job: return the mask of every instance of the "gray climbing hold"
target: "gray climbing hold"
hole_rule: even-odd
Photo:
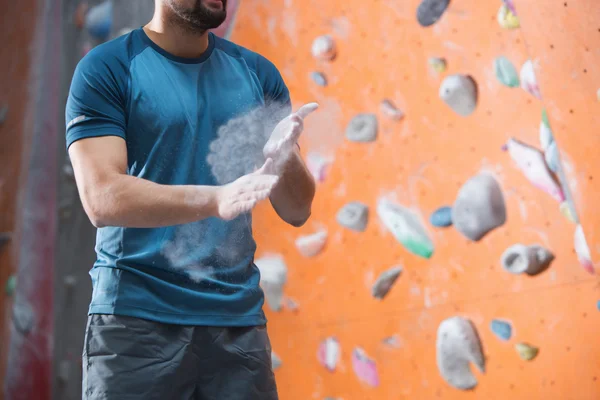
[[[500,56],[495,59],[494,64],[494,69],[497,79],[504,85],[508,87],[515,88],[520,86],[519,74],[513,64],[504,56]]]
[[[359,232],[364,232],[368,222],[369,213],[368,208],[365,204],[358,202],[349,202],[339,210],[336,216],[337,222],[344,227]]]
[[[310,74],[311,79],[319,86],[324,87],[328,86],[328,81],[326,77],[323,73],[316,71],[315,71]]]
[[[378,123],[377,118],[374,114],[362,113],[352,118],[347,127],[345,134],[347,139],[353,142],[372,142],[376,140],[378,132]]]
[[[508,322],[501,320],[495,319],[491,321],[490,327],[492,331],[496,336],[502,340],[507,341],[511,338],[512,334],[512,326]]]
[[[399,109],[396,107],[392,101],[388,99],[384,99],[381,104],[381,110],[385,115],[394,120],[400,120],[404,117],[404,113]]]
[[[384,299],[402,272],[403,268],[398,266],[387,270],[380,274],[378,278],[372,288],[372,296],[380,300]]]
[[[510,273],[517,274],[525,273],[529,275],[534,275],[539,273],[546,269],[554,259],[554,255],[547,249],[539,245],[526,246],[521,244],[515,244],[504,251],[501,257],[501,263],[503,268]]]
[[[14,303],[13,308],[12,321],[15,328],[20,334],[27,335],[33,329],[34,323],[34,313],[30,305],[26,303],[18,301]]]
[[[417,18],[418,22],[421,26],[426,27],[431,26],[439,20],[446,10],[451,0],[423,0],[417,9]]]
[[[335,59],[337,52],[335,42],[332,36],[328,35],[324,35],[318,37],[314,40],[311,48],[311,52],[314,58],[318,60],[325,61],[331,61]]]
[[[506,209],[501,187],[492,175],[482,173],[470,179],[462,186],[458,193],[454,204],[452,208],[452,220],[455,227],[459,232],[472,241],[477,241],[484,237],[490,231],[504,224],[506,220]]]
[[[473,78],[469,76],[460,74],[456,74],[445,77],[440,87],[439,94],[440,98],[454,111],[461,116],[469,116],[475,110],[477,103],[477,86]]]
[[[63,279],[63,283],[66,289],[69,290],[73,289],[76,286],[77,282],[77,278],[73,275],[66,275]]]
[[[452,317],[445,320],[439,325],[437,333],[436,352],[437,365],[443,379],[449,384],[457,389],[466,390],[474,388],[478,383],[470,368],[470,363],[474,363],[479,370],[483,373],[485,372],[485,362],[479,338],[474,326],[469,320],[461,317]]]
[[[448,206],[444,206],[439,208],[432,213],[430,217],[430,222],[433,226],[438,227],[448,227],[452,225],[452,208]]]
[[[274,311],[278,311],[281,309],[283,302],[283,288],[287,280],[287,267],[282,257],[274,254],[265,256],[254,261],[260,272],[260,284],[263,289],[266,301],[269,307]]]
[[[6,121],[8,113],[9,107],[5,105],[5,106],[0,107],[0,126]]]
[[[282,365],[282,361],[281,359],[275,352],[271,351],[271,359],[272,369],[275,370],[281,367]]]

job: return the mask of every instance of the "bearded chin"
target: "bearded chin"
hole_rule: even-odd
[[[223,0],[223,10],[213,10],[202,4],[202,0],[197,0],[194,8],[190,10],[186,10],[178,9],[172,2],[172,9],[180,20],[179,24],[186,28],[186,30],[202,33],[208,30],[218,28],[225,20],[227,15],[226,8],[226,0]]]

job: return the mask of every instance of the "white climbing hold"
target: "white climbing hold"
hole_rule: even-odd
[[[477,88],[475,82],[470,76],[460,74],[456,74],[445,77],[440,87],[439,94],[440,98],[454,111],[461,116],[469,116],[475,110],[477,102]]]
[[[339,210],[336,216],[337,222],[344,227],[359,232],[363,232],[366,228],[368,221],[368,208],[365,204],[358,202],[349,202]]]
[[[389,117],[391,119],[396,120],[400,120],[404,117],[404,113],[394,105],[394,103],[389,99],[384,99],[381,103],[381,109],[382,113]]]
[[[329,337],[322,341],[320,345],[317,353],[317,357],[320,363],[331,372],[335,371],[338,362],[340,358],[341,350],[339,342],[336,337]]]
[[[484,237],[490,231],[503,225],[506,220],[506,209],[502,191],[500,186],[493,176],[485,173],[481,173],[467,181],[460,189],[452,209],[452,218],[453,224],[459,232],[472,241],[477,241]]]
[[[585,237],[582,226],[578,224],[575,229],[574,242],[574,248],[580,264],[588,273],[593,274],[595,273],[594,269],[594,265],[591,258],[591,254]]]
[[[311,52],[314,58],[323,61],[331,61],[335,59],[337,52],[335,42],[332,36],[328,35],[323,35],[316,38],[312,43]]]
[[[376,140],[378,131],[378,123],[377,118],[374,114],[362,113],[352,118],[346,129],[345,135],[347,139],[353,142],[372,142]]]
[[[550,171],[546,163],[546,159],[543,153],[539,150],[533,147],[512,138],[507,142],[507,149],[511,157],[518,167],[532,184],[538,188],[544,191],[560,202],[564,201],[565,197],[561,187]]]
[[[275,370],[281,367],[282,365],[282,361],[280,357],[273,351],[271,351],[271,359],[272,369]]]
[[[485,362],[480,341],[474,326],[469,320],[461,317],[452,317],[445,320],[439,325],[437,333],[436,352],[437,365],[443,379],[449,384],[457,389],[466,390],[474,388],[477,384],[477,380],[473,374],[470,367],[470,363],[474,363],[479,370],[483,373],[485,372]]]
[[[545,122],[543,119],[540,123],[539,129],[540,141],[541,148],[545,151],[546,151],[551,144],[555,142],[554,141],[553,135],[549,127]]]
[[[527,60],[522,66],[520,71],[520,75],[521,87],[529,93],[539,99],[541,99],[541,95],[540,91],[535,74],[533,61]]]
[[[386,227],[394,236],[407,250],[416,255],[426,258],[430,258],[434,250],[434,246],[418,216],[409,209],[392,203],[384,198],[378,201],[377,210],[378,216]]]
[[[306,235],[298,237],[295,242],[296,247],[302,256],[306,257],[313,257],[320,253],[324,247],[326,243],[328,235],[326,231],[321,231],[310,235]]]
[[[504,269],[509,272],[515,274],[525,273],[529,275],[534,275],[546,269],[553,260],[554,256],[549,250],[539,245],[533,245],[527,246],[520,244],[515,244],[504,251],[501,258],[501,263]]]
[[[373,297],[380,300],[384,299],[402,272],[403,268],[399,266],[388,269],[380,274],[380,275],[373,286],[371,292]]]
[[[306,159],[306,163],[309,170],[313,176],[316,182],[321,183],[325,180],[328,171],[328,167],[332,164],[332,159],[328,157],[325,157],[319,153],[314,151],[308,153]]]
[[[254,261],[260,272],[260,283],[263,289],[267,303],[273,311],[280,311],[283,301],[283,288],[287,280],[287,267],[283,259],[280,255],[268,255]]]
[[[551,171],[558,174],[559,165],[560,161],[559,151],[556,142],[552,142],[548,147],[544,153],[544,157],[546,164]]]

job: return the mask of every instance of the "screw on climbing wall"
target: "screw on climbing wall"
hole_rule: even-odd
[[[480,340],[476,330],[471,321],[461,317],[451,317],[441,322],[438,328],[436,344],[436,356],[438,369],[443,379],[449,384],[457,389],[466,390],[474,388],[477,384],[477,380],[473,374],[469,366],[472,361],[482,373],[485,371],[485,361]]]
[[[456,74],[445,77],[441,85],[439,91],[439,96],[453,111],[462,116],[468,116],[473,113],[476,107],[478,98],[478,92],[476,83],[474,79],[467,75]]]
[[[317,71],[313,71],[312,73],[311,71],[310,77],[313,81],[313,82],[319,86],[324,87],[328,86],[328,81],[326,77],[323,73]]]
[[[337,52],[335,42],[332,36],[328,35],[324,35],[318,37],[314,40],[311,48],[311,52],[314,58],[318,60],[325,61],[331,61],[335,59]]]
[[[538,348],[533,346],[526,343],[519,343],[515,345],[515,348],[521,359],[528,361],[532,360],[537,356],[539,352]]]
[[[0,108],[0,127],[6,121],[9,109],[10,108],[6,105],[5,105],[1,107]]]
[[[420,25],[424,27],[427,27],[432,25],[438,21],[444,13],[448,7],[450,0],[423,0],[420,4],[417,9],[417,20]]]
[[[381,300],[383,300],[389,292],[403,271],[403,267],[397,266],[382,272],[374,284],[371,290],[371,293],[374,298]]]
[[[360,113],[353,117],[347,126],[345,133],[346,138],[350,141],[355,142],[361,142],[363,143],[372,142],[376,140],[378,132],[378,122],[375,114],[365,113]]]
[[[358,202],[350,202],[343,206],[338,212],[336,216],[336,220],[341,226],[359,232],[363,232],[366,228],[369,215],[368,208],[365,204]]]
[[[447,62],[444,58],[436,57],[430,57],[428,60],[429,67],[430,67],[432,71],[439,74],[445,72],[447,68]]]
[[[396,120],[400,120],[404,117],[404,113],[394,105],[394,103],[389,99],[384,99],[381,103],[381,109],[382,113],[389,117],[391,119]]]
[[[8,279],[5,287],[5,291],[6,295],[11,296],[14,294],[16,287],[17,283],[17,279],[16,275],[11,275]]]

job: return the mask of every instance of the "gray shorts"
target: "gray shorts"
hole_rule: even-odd
[[[95,314],[88,317],[83,354],[83,400],[107,399],[112,400],[153,400],[277,400],[278,396],[271,364],[271,347],[265,326],[232,328],[170,325],[124,316]]]

